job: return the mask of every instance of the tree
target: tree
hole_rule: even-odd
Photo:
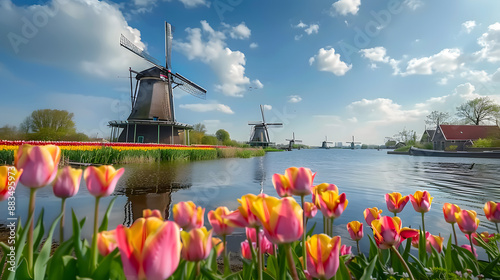
[[[433,111],[428,115],[427,114],[426,119],[425,121],[426,125],[433,127],[438,125],[436,124],[449,124],[450,122],[450,117],[449,113],[445,112]]]
[[[483,122],[488,121],[495,121],[500,111],[500,106],[493,101],[487,97],[480,97],[468,101],[461,105],[457,107],[457,111],[456,115],[461,118],[467,123],[471,123],[477,125]]]
[[[28,138],[35,140],[63,140],[76,134],[76,128],[73,120],[74,114],[64,110],[40,109],[42,110],[36,110],[21,123],[20,127],[21,133],[30,133]]]
[[[412,130],[406,130],[406,128],[405,127],[402,131],[398,132],[399,133],[393,136],[397,139],[397,140],[406,144],[407,145],[411,145],[415,143],[416,141],[417,135],[416,137],[416,132]]]
[[[193,129],[194,130],[190,131],[189,138],[191,144],[202,144],[202,140],[205,135],[206,129],[205,125],[200,123],[196,123],[198,124],[193,125]]]
[[[227,131],[223,129],[218,129],[216,133],[216,137],[218,140],[219,141],[223,143],[229,140],[230,140],[230,136],[228,132]]]
[[[4,125],[6,126],[0,127],[0,140],[20,140],[20,136],[18,131],[16,127],[14,126]]]
[[[205,125],[201,123],[196,123],[198,124],[193,125],[193,130],[197,132],[206,133],[206,129]]]

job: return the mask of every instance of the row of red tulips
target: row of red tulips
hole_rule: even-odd
[[[145,211],[144,217],[137,220],[128,228],[122,225],[111,231],[98,231],[98,210],[100,198],[111,195],[124,169],[115,170],[112,166],[88,167],[83,173],[88,190],[96,199],[93,240],[90,248],[89,271],[90,276],[97,270],[99,259],[119,251],[123,270],[127,279],[167,279],[177,270],[181,259],[196,263],[195,269],[199,272],[200,262],[209,256],[213,248],[223,253],[227,265],[226,236],[232,234],[235,227],[245,227],[248,240],[241,244],[243,256],[256,262],[257,279],[263,279],[262,273],[264,269],[263,254],[276,255],[277,245],[284,249],[289,272],[293,279],[299,279],[299,275],[321,279],[329,279],[335,276],[341,263],[339,256],[350,253],[350,247],[342,246],[340,236],[332,236],[334,219],[339,218],[348,205],[345,193],[340,194],[336,185],[324,183],[314,186],[313,182],[315,175],[307,168],[289,167],[284,174],[275,174],[272,181],[281,199],[263,194],[258,195],[248,194],[238,199],[240,206],[234,212],[222,206],[208,213],[211,230],[204,227],[204,209],[191,202],[181,202],[173,206],[173,221],[164,221],[158,211]],[[15,153],[15,168],[6,166],[0,168],[0,196],[2,200],[12,198],[13,187],[18,180],[31,190],[29,216],[28,250],[27,256],[15,265],[20,266],[24,260],[31,275],[35,275],[33,248],[33,221],[36,190],[49,184],[53,185],[54,194],[62,199],[63,213],[65,199],[77,193],[83,171],[66,167],[58,172],[57,167],[61,155],[59,147],[52,145],[39,146],[23,145]],[[368,208],[364,211],[365,222],[371,227],[378,248],[391,250],[400,258],[410,278],[414,279],[412,273],[396,248],[407,238],[412,238],[413,243],[418,244],[421,236],[425,237],[425,243],[430,253],[433,248],[440,252],[444,238],[425,232],[424,214],[430,210],[433,199],[427,191],[417,191],[414,195],[404,196],[398,193],[385,194],[388,210],[397,216],[411,199],[414,210],[422,214],[422,231],[426,235],[419,235],[419,230],[402,227],[402,221],[397,217],[381,216],[382,209]],[[479,222],[475,210],[461,210],[458,206],[446,203],[443,207],[444,219],[453,226],[457,223],[461,231],[468,235],[470,241],[469,250],[474,251],[473,242]],[[319,211],[323,214],[324,233],[306,237],[307,220]],[[487,202],[484,208],[487,219],[495,223],[500,222],[500,204]],[[363,236],[363,223],[353,220],[347,226],[351,238],[358,242]],[[294,260],[291,244],[302,238],[302,263],[297,266]],[[293,195],[301,196],[302,207],[294,200]],[[303,202],[306,195],[312,195],[312,203]],[[478,236],[487,241],[491,236],[483,233]],[[212,233],[218,234],[223,240],[213,240]],[[65,222],[60,221],[61,233]],[[100,251],[103,257],[98,257]]]
[[[226,148],[226,146],[199,145],[188,146],[184,145],[170,144],[139,143],[110,142],[90,142],[68,141],[35,141],[13,140],[0,140],[0,145],[13,146],[21,146],[25,144],[37,146],[53,145],[63,147],[69,146],[70,147],[86,146],[109,147],[132,147],[163,148],[170,147],[174,148],[183,147],[187,147],[194,148],[192,147],[201,148]]]

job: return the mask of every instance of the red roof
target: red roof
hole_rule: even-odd
[[[443,134],[447,140],[475,140],[481,138],[486,138],[494,136],[500,136],[500,128],[495,125],[491,126],[483,125],[440,125],[441,130]]]

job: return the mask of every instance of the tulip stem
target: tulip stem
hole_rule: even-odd
[[[334,218],[330,218],[330,225],[329,223],[330,229],[330,237],[333,237],[333,230]]]
[[[259,226],[255,227],[256,236],[257,248],[257,256],[258,274],[258,279],[261,280],[263,279],[263,266],[262,251],[260,238],[259,233]],[[253,247],[252,244],[251,246]]]
[[[325,216],[323,214],[323,230],[324,234],[327,234],[327,220]]]
[[[196,277],[198,277],[200,275],[201,271],[201,263],[200,261],[196,261],[196,266],[195,264],[196,268]]]
[[[473,238],[470,232],[468,235],[469,236],[469,240],[471,248],[471,252],[474,256],[475,255],[474,253],[474,249],[472,239]]]
[[[302,254],[303,260],[307,260],[306,259],[306,248],[305,244],[306,240],[307,224],[307,219],[305,216],[305,208],[304,195],[301,195],[301,201],[303,212],[303,226],[302,245]],[[307,262],[305,261],[303,263],[303,270],[307,270]]]
[[[98,219],[99,205],[100,197],[96,197],[95,205],[94,222],[94,227],[92,243],[91,252],[91,262],[90,260],[91,271],[95,270],[97,266],[97,256],[98,258],[97,252],[98,254],[97,248],[97,244],[98,224]]]
[[[398,216],[397,215],[397,212],[394,212],[394,217]]]
[[[452,223],[452,227],[455,241],[455,245],[458,246],[457,237],[454,225],[454,223]]]
[[[33,245],[34,247],[33,241],[34,219],[35,210],[36,188],[30,188],[29,212],[29,216],[28,220],[32,219],[31,220],[31,222],[29,226],[28,237],[28,268],[30,273],[34,272],[33,271]]]
[[[229,261],[227,253],[227,247],[226,234],[222,235],[223,244],[224,264],[224,275],[226,275],[230,274],[230,268]]]
[[[500,233],[498,223],[495,223],[496,227],[497,233]]]
[[[425,228],[424,217],[424,212],[421,213],[422,219],[422,228],[424,232],[424,236],[426,232]]]
[[[391,246],[392,251],[396,254],[403,265],[407,271],[409,275],[410,279],[415,280],[410,269],[405,261],[397,249],[393,246]]]
[[[359,240],[356,240],[357,247],[358,255],[361,255],[359,244]]]
[[[299,280],[295,266],[294,259],[293,261],[293,256],[290,244],[284,244],[286,252],[286,256],[290,272],[293,280]],[[308,260],[304,260],[305,263]]]
[[[60,237],[59,244],[62,244],[64,241],[64,226],[65,210],[66,198],[62,198],[61,203],[61,211],[62,215],[60,223]]]

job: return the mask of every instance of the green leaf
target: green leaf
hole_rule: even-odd
[[[109,269],[110,271],[110,280],[126,280],[126,278],[124,274],[123,267],[122,263],[120,258],[115,258],[111,264]],[[180,278],[175,278],[178,279]]]
[[[278,267],[276,258],[272,255],[270,255],[267,259],[267,270],[266,268],[267,273],[269,273],[272,277],[277,278],[275,277],[279,274],[277,273]]]
[[[424,233],[421,229],[419,232],[418,255],[418,256],[421,263],[425,266],[427,262],[426,241],[427,243],[425,236],[425,231]]]
[[[73,247],[73,240],[69,239],[59,245],[50,259],[47,266],[47,272],[48,280],[67,279],[62,277],[63,272],[65,268],[59,264],[63,261],[63,257],[70,254]]]
[[[119,258],[120,257],[118,248],[115,248],[114,250],[105,257],[99,262],[97,267],[92,276],[93,279],[109,279],[109,268],[113,259],[117,257]]]
[[[13,280],[16,274],[21,274],[23,270],[20,266],[21,266],[20,260],[23,255],[22,253],[25,247],[28,231],[29,226],[24,229],[20,226],[19,226],[18,231],[16,235],[15,258],[15,265],[16,269],[13,274],[12,271],[8,270],[9,265],[5,266],[5,268],[2,276],[2,280]],[[28,275],[28,270],[27,266],[26,261],[23,261],[26,271],[26,275],[23,276],[29,276],[30,279],[32,277]],[[33,218],[32,216],[28,220],[26,225],[30,224]],[[19,225],[21,224],[20,219],[19,220]],[[23,279],[22,277],[18,279]]]
[[[453,272],[456,270],[453,265],[452,252],[452,237],[451,234],[448,240],[447,246],[444,251],[445,251],[445,261],[446,271],[449,272]]]
[[[500,260],[500,255],[496,258],[485,267],[482,271],[482,273],[485,277],[494,279],[497,278],[492,275],[492,273],[493,269],[498,268],[497,265],[497,264]]]
[[[312,235],[317,224],[316,221],[308,232],[307,230],[306,237],[308,236],[312,236]]]
[[[38,256],[34,262],[34,280],[42,280],[45,278],[45,274],[47,266],[47,263],[50,257],[50,253],[52,245],[52,236],[57,225],[63,214],[62,212],[53,222],[49,230],[48,236],[47,236],[46,240],[43,245]]]
[[[413,263],[407,262],[416,280],[417,279],[426,279],[428,278],[426,274],[425,266],[421,263],[419,259],[412,255],[409,256],[415,261]]]
[[[103,231],[107,231],[108,226],[109,216],[110,214],[115,201],[117,198],[117,196],[115,196],[110,202],[108,206],[102,221],[100,226],[98,230],[99,232]]]
[[[200,274],[204,276],[209,280],[222,280],[223,278],[217,275],[209,270],[208,271],[205,267],[201,267],[200,272],[202,273]]]
[[[378,256],[376,254],[370,262],[368,266],[364,271],[363,275],[358,279],[361,280],[371,280],[372,278],[373,271],[378,260]]]

